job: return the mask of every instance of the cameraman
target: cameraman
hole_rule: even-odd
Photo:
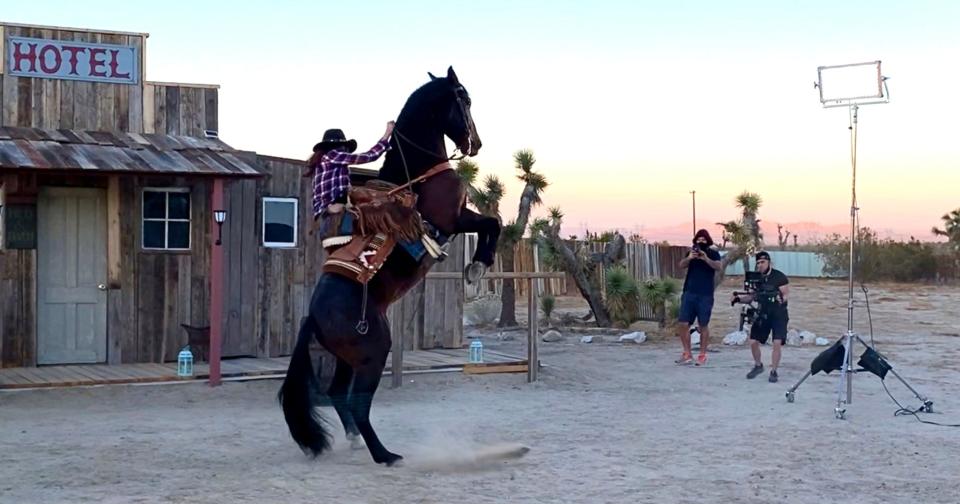
[[[732,295],[731,303],[749,303],[755,300],[758,302],[758,315],[750,330],[751,349],[755,363],[754,367],[747,375],[747,379],[753,379],[763,371],[761,356],[760,345],[765,344],[772,331],[773,335],[773,348],[771,368],[768,381],[773,383],[778,381],[777,369],[780,361],[782,347],[785,342],[789,318],[787,309],[789,293],[789,279],[780,271],[772,268],[770,255],[762,250],[755,255],[757,271],[763,276],[755,292],[745,295]]]
[[[696,362],[697,366],[706,364],[707,358],[706,352],[709,340],[709,323],[714,302],[714,284],[715,272],[721,268],[720,253],[711,248],[713,241],[706,229],[701,229],[694,235],[693,246],[687,256],[678,265],[687,269],[680,305],[678,333],[682,343],[683,351],[681,358],[675,362],[679,364],[688,364],[693,362],[689,326],[696,319],[700,336],[700,352]]]

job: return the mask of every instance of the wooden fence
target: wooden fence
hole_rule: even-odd
[[[686,271],[679,268],[679,263],[689,249],[682,246],[667,246],[643,243],[627,243],[625,249],[625,257],[623,264],[638,282],[660,278],[682,278]],[[528,272],[546,272],[553,271],[545,265],[541,259],[537,245],[525,237],[517,246],[514,253],[515,271]],[[562,279],[539,279],[533,282],[537,287],[538,295],[569,296],[581,296],[571,275],[567,274]],[[503,282],[495,280],[483,280],[477,286],[465,286],[465,295],[468,300],[487,295],[501,295]],[[588,253],[603,253],[605,243],[566,241],[569,247],[586,247]],[[476,245],[476,235],[467,235],[464,250],[464,260],[468,262]],[[640,319],[645,320],[656,320],[653,306],[640,302]],[[515,282],[518,299],[526,296],[527,282]],[[601,281],[601,286],[605,287],[605,270],[598,265],[596,273]],[[491,271],[502,272],[500,255]]]

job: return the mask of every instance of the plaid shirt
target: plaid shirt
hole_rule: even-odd
[[[369,163],[376,160],[389,149],[389,139],[382,139],[368,151],[360,154],[354,154],[341,151],[333,151],[326,154],[321,159],[319,169],[314,172],[314,180],[313,207],[315,217],[321,213],[326,207],[334,202],[339,198],[345,196],[350,186],[349,170],[348,165]]]

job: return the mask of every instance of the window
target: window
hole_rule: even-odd
[[[263,246],[268,247],[295,247],[297,243],[298,221],[298,200],[294,198],[285,198],[263,197]]]
[[[188,188],[152,188],[143,190],[142,219],[142,244],[144,249],[163,250],[190,250],[190,194]]]

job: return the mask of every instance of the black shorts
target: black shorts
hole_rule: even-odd
[[[750,339],[756,340],[761,344],[765,344],[772,331],[774,340],[779,340],[783,343],[785,343],[789,318],[787,311],[783,310],[775,310],[767,315],[765,318],[758,317],[751,328],[750,335]]]

